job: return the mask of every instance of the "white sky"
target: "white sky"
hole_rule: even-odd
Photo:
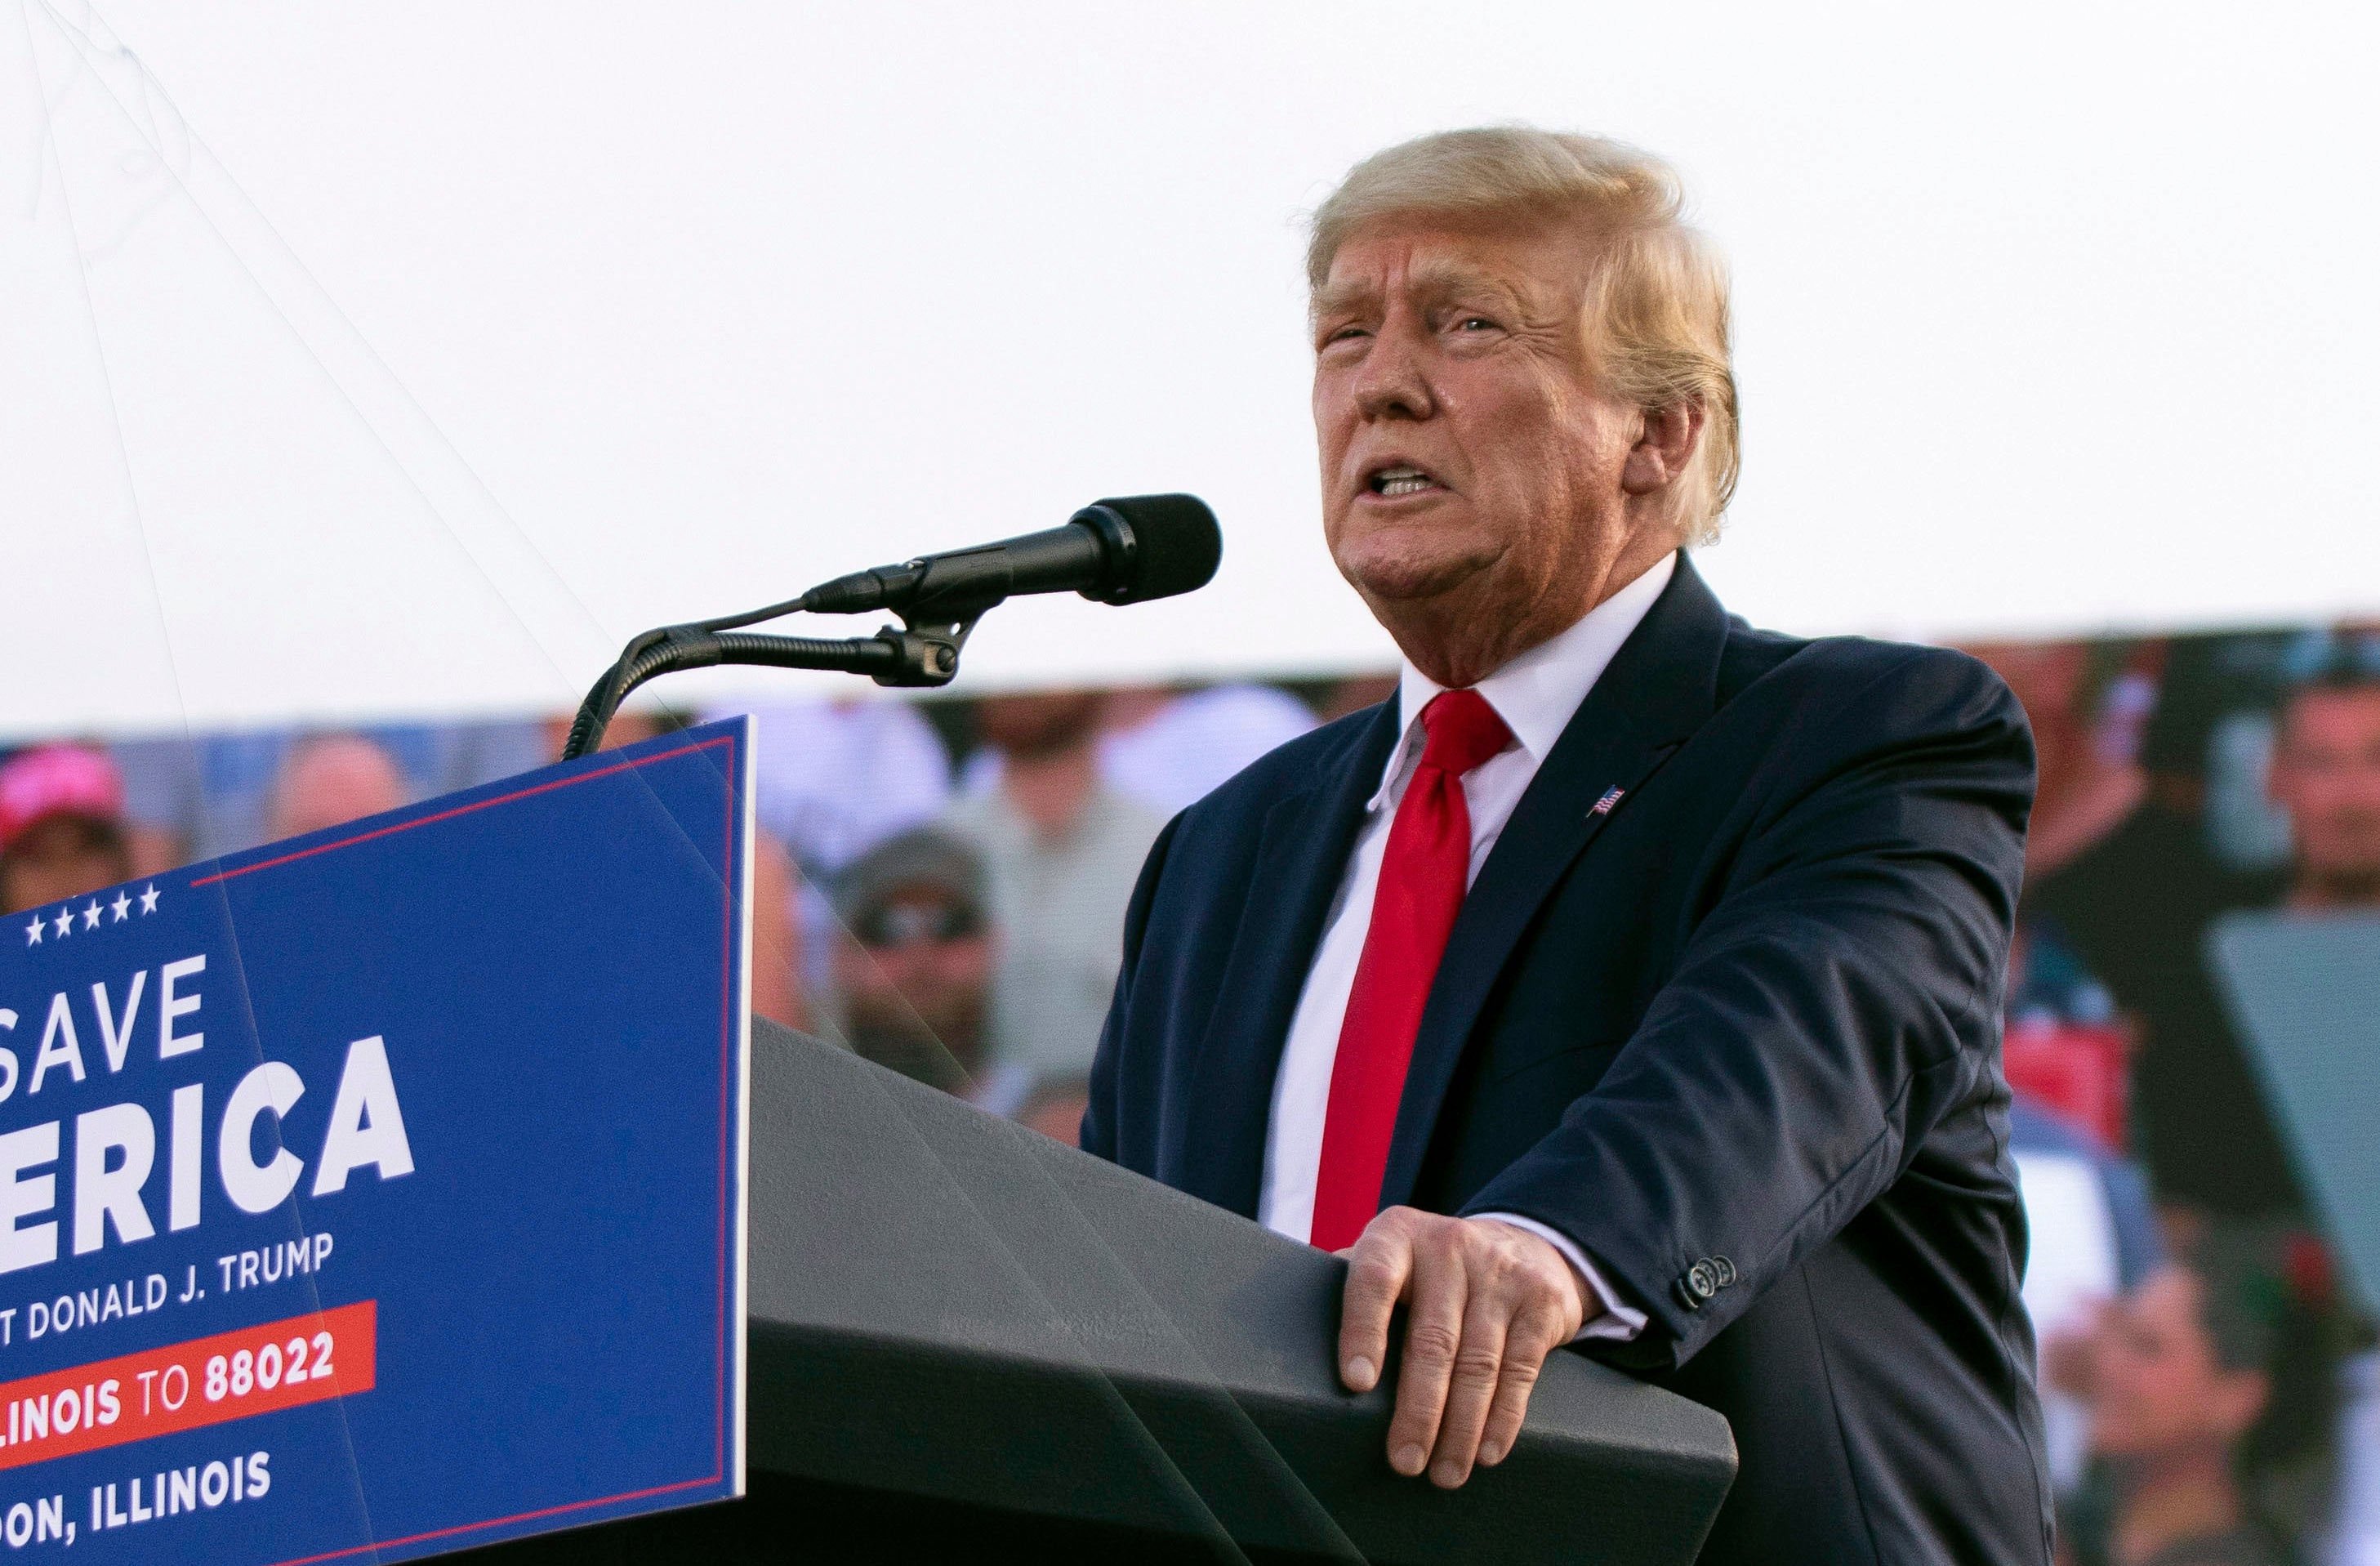
[[[567,707],[632,631],[780,598],[849,567],[1053,524],[1098,494],[1192,489],[1224,518],[1225,565],[1206,593],[1123,613],[1048,598],[998,610],[970,647],[963,686],[1384,666],[1388,649],[1318,540],[1295,219],[1363,152],[1422,129],[1512,117],[1623,136],[1674,158],[1736,268],[1747,465],[1729,538],[1701,560],[1732,608],[1785,629],[1933,636],[2231,624],[2380,612],[2380,485],[2369,450],[2380,319],[2370,8],[1440,4],[898,6],[244,3],[24,0],[0,22],[0,556],[11,675],[0,685],[0,734]]]

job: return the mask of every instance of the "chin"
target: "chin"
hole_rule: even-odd
[[[1350,581],[1367,597],[1383,602],[1415,602],[1440,598],[1458,589],[1478,575],[1479,564],[1469,561],[1449,563],[1401,561],[1386,564],[1368,564],[1347,571]]]
[[[1451,540],[1437,536],[1397,536],[1395,531],[1385,530],[1354,540],[1334,552],[1342,575],[1366,597],[1384,601],[1407,601],[1441,597],[1471,581],[1494,563],[1496,553],[1448,547]]]

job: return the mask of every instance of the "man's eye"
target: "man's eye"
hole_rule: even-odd
[[[1491,331],[1496,329],[1496,323],[1488,318],[1479,316],[1472,316],[1460,319],[1457,329],[1463,332]]]

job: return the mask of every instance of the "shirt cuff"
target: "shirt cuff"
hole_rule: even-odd
[[[1571,1341],[1599,1340],[1625,1342],[1636,1340],[1648,1323],[1647,1314],[1623,1304],[1585,1252],[1564,1233],[1536,1220],[1509,1212],[1487,1212],[1470,1216],[1512,1226],[1546,1241],[1560,1252],[1582,1281],[1584,1301],[1590,1305],[1600,1305],[1600,1310],[1588,1309],[1585,1323]]]

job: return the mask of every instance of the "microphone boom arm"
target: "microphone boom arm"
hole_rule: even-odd
[[[937,687],[948,684],[957,674],[959,656],[985,604],[960,618],[950,618],[951,601],[938,596],[902,616],[905,629],[886,625],[873,637],[827,639],[750,634],[733,629],[808,608],[812,594],[747,613],[651,630],[634,637],[589,691],[577,713],[560,759],[571,760],[599,749],[608,725],[627,696],[648,681],[666,674],[722,664],[752,665],[867,674],[880,685],[897,687]]]

